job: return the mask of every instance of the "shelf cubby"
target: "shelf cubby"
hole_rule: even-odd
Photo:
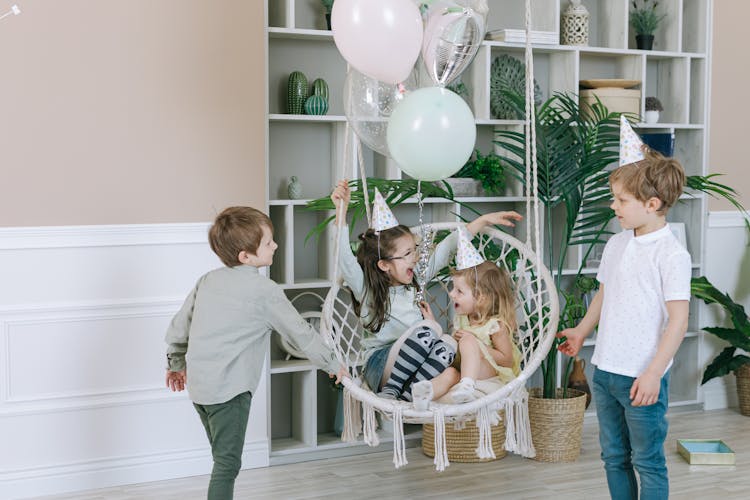
[[[270,38],[269,43],[269,54],[268,73],[269,95],[268,109],[270,114],[287,113],[287,86],[289,75],[294,71],[300,71],[305,74],[310,85],[316,78],[322,78],[328,83],[330,96],[343,96],[343,85],[347,70],[347,64],[338,51],[332,39],[324,38],[305,40],[303,44],[293,38]],[[343,115],[343,101],[339,99],[329,99],[328,115]]]
[[[689,57],[669,57],[657,55],[648,55],[646,59],[646,80],[642,94],[644,98],[648,96],[655,96],[662,102],[664,109],[660,115],[660,121],[667,123],[684,124],[689,122],[690,105],[688,100],[690,76],[689,65]]]
[[[579,79],[622,79],[637,80],[643,82],[644,78],[643,69],[643,60],[641,55],[637,54],[616,52],[588,51],[581,50],[580,55],[580,68]]]
[[[628,22],[627,17],[627,11],[629,2],[621,0],[585,0],[581,3],[586,7],[589,13],[589,46],[616,49],[627,49]],[[561,15],[569,5],[569,0],[560,0]]]
[[[690,59],[690,75],[689,124],[706,125],[706,62],[705,58],[696,57]]]
[[[706,139],[704,130],[700,129],[674,129],[675,139],[674,156],[682,165],[685,171],[686,175],[704,175],[704,153],[705,149],[703,144]]]
[[[306,371],[275,373],[271,374],[271,426],[272,452],[291,449],[313,447],[316,443],[315,423],[309,417],[317,405],[317,394],[315,382],[315,374],[317,370],[304,370]]]
[[[709,4],[708,0],[682,0],[682,18],[683,22],[682,31],[682,51],[688,53],[706,54],[707,50],[709,26],[707,26],[707,20],[711,19]]]
[[[525,18],[523,5],[514,0],[488,0],[489,12],[487,20],[487,30],[510,29],[525,29]],[[532,17],[531,29],[537,31],[552,31],[559,32],[559,8],[558,0],[537,0],[531,3],[531,19]]]

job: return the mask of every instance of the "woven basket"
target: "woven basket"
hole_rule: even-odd
[[[500,459],[506,456],[506,452],[503,446],[505,439],[505,433],[504,412],[500,411],[500,423],[496,426],[492,426],[492,446],[496,459],[479,459],[476,452],[479,442],[479,431],[474,420],[466,422],[465,427],[460,430],[456,430],[453,424],[447,423],[445,429],[448,460],[452,462],[474,463],[491,461]],[[434,442],[435,430],[433,424],[423,424],[422,447],[423,453],[431,458],[435,456]]]
[[[586,402],[586,396],[584,392],[573,389],[567,389],[568,397],[563,399],[563,389],[557,388],[556,399],[545,399],[541,397],[543,389],[535,388],[529,391],[529,414],[532,438],[536,453],[535,460],[550,462],[571,462],[576,460],[580,453],[584,413]]]
[[[741,414],[745,416],[750,416],[750,364],[744,364],[734,372],[736,377],[736,384],[737,388],[739,405]]]

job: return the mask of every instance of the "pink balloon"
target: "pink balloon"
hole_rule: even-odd
[[[407,79],[420,53],[423,33],[423,25],[420,12],[413,0],[335,0],[333,7],[331,21],[334,40],[338,49],[346,61],[360,72],[381,82],[396,84]]]

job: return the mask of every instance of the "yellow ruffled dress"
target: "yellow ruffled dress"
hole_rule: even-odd
[[[503,383],[507,383],[517,377],[520,372],[522,355],[515,341],[511,338],[513,362],[512,367],[504,367],[497,364],[488,349],[492,347],[491,334],[495,332],[504,332],[495,334],[507,335],[507,328],[501,326],[505,323],[498,318],[490,318],[487,322],[482,325],[470,325],[467,315],[457,315],[454,319],[454,329],[467,331],[474,335],[479,341],[480,349],[484,357],[491,366],[495,369],[497,376]]]

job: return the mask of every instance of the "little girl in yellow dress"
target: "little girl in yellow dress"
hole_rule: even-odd
[[[458,343],[458,355],[454,364],[438,376],[458,382],[448,391],[453,403],[463,403],[475,399],[476,381],[490,379],[506,384],[519,375],[522,355],[514,340],[514,335],[517,327],[515,305],[515,290],[507,271],[492,262],[484,260],[471,244],[469,235],[460,232],[456,260],[456,270],[452,273],[453,287],[449,294],[454,306],[454,337]],[[426,407],[430,400],[438,399],[444,395],[437,389],[446,385],[434,380],[415,383],[412,388],[415,407]]]

